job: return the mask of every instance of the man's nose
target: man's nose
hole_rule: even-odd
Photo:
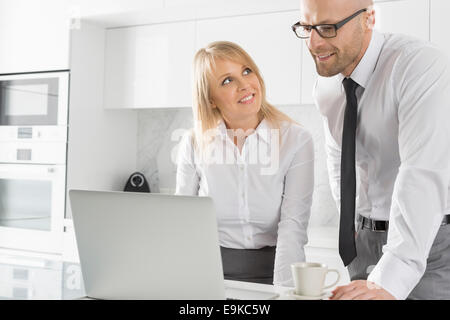
[[[310,49],[314,51],[316,49],[320,47],[324,44],[325,40],[319,34],[316,29],[312,29],[311,32],[309,39],[307,39],[307,44],[309,48]]]

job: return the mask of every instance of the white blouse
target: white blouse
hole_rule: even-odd
[[[223,122],[219,124],[213,139],[201,154],[193,141],[194,135],[192,131],[185,134],[179,146],[176,190],[176,194],[208,196],[213,199],[216,211],[220,245],[227,248],[250,249],[257,249],[267,246],[277,246],[274,269],[274,285],[293,285],[290,267],[291,262],[305,261],[304,246],[307,242],[307,232],[314,185],[314,147],[311,135],[299,125],[283,122],[280,129],[272,129],[267,121],[263,119],[253,134],[246,137],[241,154],[232,140]],[[210,154],[209,158],[201,155]]]

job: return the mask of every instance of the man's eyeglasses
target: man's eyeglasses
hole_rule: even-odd
[[[313,29],[315,29],[320,36],[324,38],[332,38],[337,36],[337,30],[358,15],[363,12],[367,11],[367,7],[356,12],[350,16],[339,22],[335,24],[331,24],[309,25],[303,25],[299,22],[295,23],[292,27],[292,29],[298,38],[305,39],[309,38]]]

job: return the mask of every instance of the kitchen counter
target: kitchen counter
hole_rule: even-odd
[[[35,253],[4,249],[0,248],[0,299],[75,299],[85,295],[76,246],[72,234],[69,242],[72,243],[71,255],[66,253],[62,256],[43,255]],[[349,282],[348,274],[339,257],[337,249],[338,237],[338,229],[334,227],[315,227],[308,230],[308,243],[305,247],[307,261],[327,263],[330,268],[338,269],[341,274],[341,279],[337,285],[342,285]],[[281,294],[291,288],[275,287],[271,286],[262,288],[257,284],[250,284],[260,289],[274,291]],[[244,282],[232,283],[247,289],[249,284]]]
[[[62,261],[55,257],[45,256],[40,256],[37,254],[0,249],[0,299],[19,299],[42,300],[68,300],[79,299],[85,297],[85,292],[83,284],[80,265],[77,263]],[[292,288],[236,281],[225,280],[227,288],[245,289],[279,293],[280,297],[277,299],[288,300],[293,299],[284,294]]]

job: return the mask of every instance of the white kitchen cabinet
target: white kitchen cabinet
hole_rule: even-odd
[[[399,0],[397,1],[392,1],[376,3],[374,6],[376,13],[375,29],[387,33],[401,33],[416,37],[429,42],[429,18],[430,0]]]
[[[299,9],[300,2],[297,0],[280,0],[276,1],[270,0],[248,0],[244,1],[240,0],[229,0],[225,1],[219,0],[164,0],[165,7],[170,9],[187,8],[195,8],[201,12],[208,10],[209,11],[209,15],[222,16],[245,14],[282,11],[297,9]]]
[[[212,41],[225,40],[235,42],[248,52],[259,68],[266,84],[267,97],[270,102],[276,105],[291,105],[300,103],[301,51],[302,44],[300,39],[296,38],[291,29],[291,25],[298,21],[299,11],[290,11],[286,12],[241,16],[216,19],[202,20],[197,22],[197,48],[203,47]]]
[[[62,280],[62,272],[61,267],[58,269],[51,265],[45,265],[46,261],[33,260],[29,259],[29,262],[37,265],[35,266],[21,266],[6,264],[0,264],[0,297],[3,299],[11,299],[20,300],[24,299],[43,300],[52,300],[61,299],[62,295],[62,290],[61,286]],[[12,263],[15,259],[10,259]]]
[[[305,42],[304,43],[301,53],[302,57],[301,78],[301,88],[302,92],[301,95],[302,99],[301,104],[312,104],[314,103],[312,95],[312,91],[318,75],[316,69],[314,61]]]
[[[195,51],[195,21],[189,22],[169,23],[106,30],[105,75],[104,107],[112,109],[123,108],[153,108],[186,107],[191,105],[191,66]]]
[[[73,226],[69,192],[70,189],[122,191],[125,184],[130,174],[136,171],[138,124],[137,112],[133,110],[105,110],[103,104],[104,79],[105,29],[95,24],[82,20],[79,29],[72,30],[71,43],[71,70],[69,126],[68,135],[66,201],[66,207],[64,223],[65,231],[61,238],[63,254],[65,261],[79,261]]]
[[[43,0],[37,1],[15,0],[1,0],[0,5],[0,74],[40,71],[59,70],[69,69],[70,10],[66,6],[65,1],[57,0]]]
[[[395,0],[397,1],[377,2],[373,5],[376,13],[375,29],[380,32],[389,33],[401,33],[416,37],[427,41],[429,40],[430,22],[429,12],[430,12],[430,0]],[[302,104],[313,104],[312,91],[317,75],[314,63],[305,42],[302,52]],[[445,11],[440,11],[443,17]],[[449,7],[448,1],[444,4]],[[445,2],[445,0],[440,1]]]
[[[450,11],[450,1],[446,0],[432,0],[430,5],[431,9],[430,22],[431,20],[430,29],[430,40],[437,45],[446,52],[449,57],[450,55],[450,43],[448,40],[448,28],[446,28],[448,16],[448,12]]]

